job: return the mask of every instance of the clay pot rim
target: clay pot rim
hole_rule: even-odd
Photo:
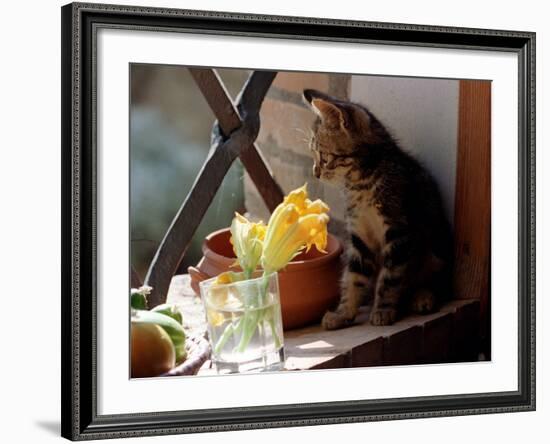
[[[342,253],[343,249],[342,245],[339,239],[328,232],[328,236],[336,244],[336,248],[328,253],[313,259],[306,260],[292,261],[281,271],[288,272],[301,270],[307,268],[316,268],[339,257]],[[219,254],[210,249],[207,244],[214,237],[231,229],[227,227],[215,231],[207,235],[202,245],[202,252],[205,257],[219,263],[228,263],[232,264],[234,262],[234,258],[229,258]],[[234,268],[229,266],[228,268]]]

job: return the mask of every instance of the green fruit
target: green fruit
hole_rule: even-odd
[[[186,337],[182,325],[172,318],[164,314],[152,311],[138,310],[132,314],[132,323],[146,323],[155,324],[163,328],[169,336],[174,346],[176,354],[176,362],[178,363],[182,361],[186,358],[185,341]]]
[[[176,360],[174,347],[170,337],[164,329],[156,324],[142,323],[131,323],[131,375],[133,378],[158,376],[168,371],[174,367]]]
[[[163,314],[172,318],[182,325],[183,321],[182,315],[176,305],[172,304],[162,304],[153,308],[151,311]]]
[[[131,292],[130,298],[130,302],[131,308],[138,310],[146,310],[147,308],[147,302],[146,297],[143,293],[136,289],[132,289]]]

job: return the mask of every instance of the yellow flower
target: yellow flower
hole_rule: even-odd
[[[211,325],[218,326],[225,322],[225,317],[221,311],[222,310],[230,308],[238,308],[241,304],[241,302],[231,294],[227,286],[227,285],[244,279],[243,273],[238,273],[230,271],[219,274],[212,284],[208,292],[207,299],[207,318]]]
[[[236,212],[230,228],[231,234],[230,240],[233,246],[233,249],[237,257],[237,262],[240,266],[248,278],[250,277],[259,264],[262,252],[264,239],[266,231],[266,227],[261,221],[257,223],[250,222],[243,216]]]
[[[245,279],[244,273],[243,273],[229,271],[219,274],[210,287],[209,292],[210,304],[221,308],[230,304],[234,304],[233,297],[230,293],[228,285]]]
[[[275,210],[271,216],[263,244],[263,252],[261,262],[262,266],[267,273],[275,272],[283,268],[298,254],[305,248],[309,250],[313,244],[320,251],[325,252],[327,241],[327,226],[329,219],[328,213],[329,207],[320,200],[311,201],[308,197],[306,185],[289,193],[281,204]]]
[[[231,271],[227,271],[222,273],[217,276],[215,282],[214,280],[213,286],[220,285],[230,284],[231,283],[243,280],[243,276],[242,273],[239,273]]]
[[[221,325],[225,322],[225,318],[224,314],[220,312],[210,308],[207,308],[206,313],[208,321],[213,327],[217,327]]]

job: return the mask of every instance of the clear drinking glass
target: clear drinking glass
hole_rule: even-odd
[[[200,292],[206,315],[210,342],[212,349],[212,359],[219,374],[236,373],[255,371],[269,371],[282,370],[284,366],[284,347],[282,321],[277,272],[266,276],[261,276],[228,284],[215,285],[216,277],[200,282]]]

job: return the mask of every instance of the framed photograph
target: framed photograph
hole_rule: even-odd
[[[62,436],[72,440],[93,439],[535,410],[535,34],[526,32],[105,5],[73,3],[62,7]]]

